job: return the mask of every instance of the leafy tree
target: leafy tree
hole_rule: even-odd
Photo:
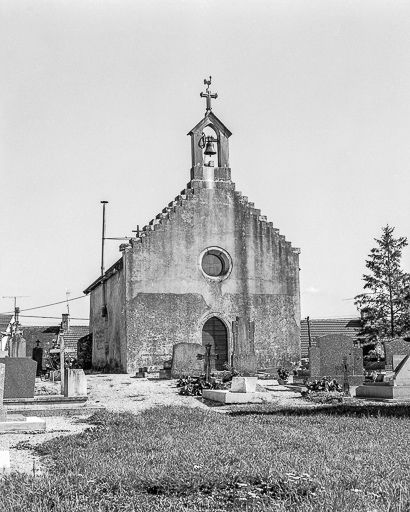
[[[393,238],[394,227],[387,225],[382,230],[382,235],[380,239],[375,239],[378,246],[372,249],[366,261],[366,267],[370,270],[370,274],[363,275],[365,293],[355,296],[355,304],[361,314],[363,323],[361,334],[366,336],[370,342],[378,337],[383,338],[390,338],[403,335],[410,330],[410,275],[401,269],[401,263],[402,251],[408,244],[406,237]]]

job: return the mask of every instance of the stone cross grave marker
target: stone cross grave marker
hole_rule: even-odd
[[[350,369],[348,364],[348,360],[347,356],[343,356],[341,365],[335,365],[335,370],[336,374],[344,375],[343,376],[343,391],[345,395],[350,395],[349,376]]]
[[[208,343],[205,347],[206,349],[206,353],[204,354],[199,354],[197,355],[197,359],[201,360],[205,360],[205,380],[208,384],[210,380],[211,364],[211,360],[213,359],[217,359],[219,358],[218,354],[211,354],[212,345]]]

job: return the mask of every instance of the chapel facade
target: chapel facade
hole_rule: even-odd
[[[190,131],[192,160],[189,184],[155,218],[123,246],[121,258],[84,291],[90,295],[90,331],[93,335],[93,365],[97,368],[106,367],[132,373],[142,366],[159,365],[171,358],[174,344],[183,342],[211,345],[215,369],[220,370],[229,364],[242,371],[250,372],[300,360],[300,318],[299,249],[294,248],[245,196],[234,188],[229,165],[229,130],[212,111],[211,100],[217,96],[209,90],[211,80],[205,80],[206,92],[200,95],[206,99],[205,117]]]

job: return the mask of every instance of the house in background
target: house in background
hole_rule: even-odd
[[[341,318],[337,319],[309,319],[312,346],[316,346],[316,338],[327,335],[334,334],[342,334],[351,337],[353,341],[360,342],[358,335],[361,329],[361,318]],[[309,339],[307,319],[301,319],[301,358],[308,358]]]
[[[40,340],[40,347],[43,348],[43,367],[48,356],[50,349],[56,346],[58,342],[58,337],[61,327],[63,328],[62,333],[64,337],[65,351],[73,357],[77,358],[77,343],[79,339],[89,334],[89,329],[88,325],[70,325],[69,314],[62,314],[62,320],[61,325],[45,326],[22,326],[23,336],[26,341],[26,351],[27,357],[31,357],[33,348],[36,346],[36,341]]]

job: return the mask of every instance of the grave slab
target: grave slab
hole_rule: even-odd
[[[202,393],[202,397],[206,399],[218,402],[225,404],[235,404],[258,403],[263,403],[269,400],[270,397],[269,393],[259,392],[248,393],[244,392],[238,393],[233,393],[229,391],[221,390],[213,390],[205,389]]]
[[[42,431],[46,429],[46,421],[40,417],[36,417],[32,416],[26,417],[21,416],[15,417],[13,415],[9,415],[6,421],[0,422],[0,432],[6,432],[29,431]]]
[[[374,383],[370,384],[366,384],[356,387],[356,398],[365,398],[371,400],[390,400],[410,402],[410,386],[395,386],[389,385],[385,383]]]

